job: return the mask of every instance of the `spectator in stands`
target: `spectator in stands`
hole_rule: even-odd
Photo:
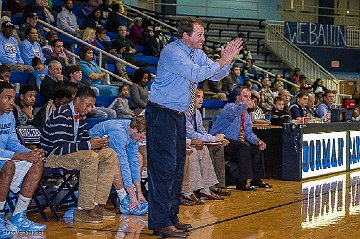
[[[248,108],[247,112],[250,114],[251,118],[253,124],[262,124],[267,125],[270,123],[266,118],[265,114],[261,107],[259,107],[260,101],[260,95],[258,92],[254,91],[252,91],[251,94],[251,100],[252,100],[254,104],[252,105],[255,107],[251,108]]]
[[[24,84],[20,86],[19,92],[19,96],[14,107],[15,107],[14,112],[15,119],[17,124],[17,126],[32,125],[33,120],[35,115],[37,111],[34,110],[34,106],[36,97],[36,87],[31,84]]]
[[[99,89],[100,95],[115,96],[117,96],[118,88],[114,86],[106,85],[104,83],[106,74],[102,72],[99,66],[95,63],[93,50],[89,47],[88,46],[84,46],[81,51],[80,55],[81,61],[80,59],[79,66],[81,67],[82,71],[82,82],[86,83]]]
[[[143,24],[143,20],[141,17],[138,17],[134,18],[134,24],[131,26],[128,39],[135,45],[144,45],[145,43],[143,33],[144,29],[142,25]]]
[[[246,80],[244,84],[244,87],[248,89],[250,91],[254,90],[253,89],[253,85],[251,81],[247,80]]]
[[[55,60],[54,60],[49,63],[48,68],[48,75],[45,76],[41,83],[40,88],[40,95],[47,101],[49,101],[53,96],[54,91],[59,88],[65,87],[65,85],[68,80],[62,73],[62,67],[61,63]]]
[[[240,66],[237,65],[233,65],[230,71],[232,72],[222,80],[222,91],[226,94],[227,98],[233,90],[235,88],[240,84],[240,82],[239,78],[241,73],[241,69]]]
[[[274,78],[274,82],[276,83],[277,82],[282,82],[280,74],[276,74]]]
[[[5,64],[13,71],[31,72],[34,70],[31,66],[25,65],[20,52],[19,48],[18,43],[14,37],[12,35],[15,27],[11,22],[7,21],[6,21],[1,24],[2,32],[0,35],[0,62],[1,64]]]
[[[119,94],[118,98],[114,100],[114,102],[108,107],[111,109],[115,110],[116,112],[116,117],[119,118],[131,118],[135,116],[135,113],[131,110],[130,109],[127,98],[125,97],[129,97],[129,86],[125,84],[123,84],[123,85],[119,87]]]
[[[13,16],[19,13],[23,14],[21,13],[23,12],[25,8],[25,4],[24,0],[15,0],[11,1],[8,1],[6,2],[6,6],[7,10],[11,12],[11,16]]]
[[[134,72],[132,80],[133,83],[130,88],[130,98],[131,96],[130,109],[137,115],[139,115],[146,107],[146,105],[148,101],[148,90],[149,92],[147,85],[148,82],[151,78],[151,74],[148,70],[143,68],[139,68]]]
[[[313,117],[315,116],[314,114],[316,106],[315,103],[315,94],[313,93],[308,93],[308,102],[306,108],[306,110],[309,116]]]
[[[40,59],[42,63],[44,63],[46,59],[43,54],[40,44],[38,42],[38,32],[36,28],[31,27],[27,29],[26,28],[25,34],[26,38],[22,43],[20,47],[20,50],[22,58],[24,62],[24,64],[32,66],[32,59],[36,57]]]
[[[45,58],[48,58],[52,53],[53,55],[53,49],[51,45],[52,42],[56,39],[58,39],[57,33],[53,31],[49,31],[46,35],[46,45],[42,47],[43,55],[44,53]],[[71,63],[71,56],[69,52],[64,48],[64,51],[67,57],[69,63],[70,61]]]
[[[199,87],[196,91],[195,96],[196,101],[195,102],[196,110],[195,114],[192,115],[188,112],[185,113],[186,119],[186,138],[193,140],[199,140],[203,142],[210,143],[215,143],[213,144],[207,144],[207,150],[209,151],[214,171],[215,171],[216,177],[219,182],[214,185],[210,185],[212,192],[217,194],[221,196],[227,196],[231,194],[227,191],[225,185],[225,167],[224,150],[223,146],[226,146],[229,142],[225,139],[223,134],[218,134],[214,136],[210,134],[208,134],[203,125],[202,120],[200,109],[202,107],[203,99],[203,92]],[[190,160],[197,160],[192,157],[198,155],[198,150],[196,154],[194,151],[191,157],[190,155]],[[205,157],[203,160],[207,160]],[[191,167],[190,170],[191,173]]]
[[[47,74],[48,76],[48,66],[45,66],[41,59],[37,57],[34,57],[32,60],[32,66],[34,69],[34,76],[30,78],[29,83],[35,86],[36,88],[36,92],[39,93],[40,93],[40,88],[42,80],[44,79]]]
[[[113,184],[120,200],[120,212],[124,214],[131,214],[140,215],[147,212],[147,203],[141,189],[141,162],[139,162],[138,152],[139,142],[143,142],[146,138],[146,126],[144,116],[138,116],[129,121],[113,120],[102,122],[94,126],[90,131],[90,135],[93,137],[103,137],[108,134],[109,140],[109,148],[113,149],[117,154],[116,168],[121,171],[121,177],[115,177]]]
[[[112,6],[112,10],[113,11],[109,12],[108,19],[106,25],[106,29],[110,32],[117,32],[120,25],[120,21],[123,19],[119,14],[120,5],[117,3],[113,3]]]
[[[300,91],[296,97],[296,103],[291,105],[289,109],[291,114],[291,118],[296,120],[300,120],[303,118],[301,117],[306,117],[307,115],[306,107],[308,103],[308,94]]]
[[[29,16],[34,13],[36,13],[39,18],[40,19],[45,22],[52,24],[54,21],[55,20],[49,9],[48,1],[46,0],[36,0],[34,5],[33,3],[26,5],[23,14],[24,23],[28,17]],[[45,27],[42,29],[47,32],[49,31],[49,29]]]
[[[288,111],[284,110],[284,103],[283,99],[279,96],[274,98],[274,106],[272,110],[271,124],[274,125],[282,126],[285,123],[289,123],[291,119],[291,117]]]
[[[291,79],[292,82],[298,85],[300,85],[300,80],[301,72],[299,68],[294,68]]]
[[[44,35],[42,31],[43,30],[42,27],[39,27],[38,22],[38,17],[36,13],[30,13],[27,18],[25,23],[18,29],[18,34],[21,40],[22,41],[26,39],[25,30],[31,27],[36,28],[38,32],[38,41],[41,46],[45,45],[46,43],[46,41]]]
[[[89,27],[85,29],[84,32],[82,39],[83,40],[93,45],[94,46],[95,46],[95,42],[96,32],[94,28],[91,28]]]
[[[101,20],[100,20],[102,13],[100,9],[96,8],[87,16],[86,17],[83,22],[80,28],[81,29],[83,30],[89,27],[92,28],[94,28],[98,26],[101,26]]]
[[[127,27],[125,26],[120,26],[118,30],[119,32],[119,38],[115,39],[113,42],[113,48],[115,48],[117,52],[117,53],[121,53],[125,61],[126,61],[137,66],[141,67],[146,65],[136,61],[135,56],[136,51],[135,46],[128,38],[126,38],[127,31]]]
[[[227,99],[226,95],[222,90],[219,85],[219,82],[217,81],[206,80],[206,84],[204,84],[204,88],[203,88],[205,92],[204,92],[210,99],[221,100],[225,100]],[[206,88],[206,86],[207,84],[208,88]]]
[[[245,80],[251,79],[256,81],[258,80],[258,76],[256,71],[253,65],[253,63],[251,59],[247,59],[245,64],[241,73],[242,73]]]
[[[323,80],[321,78],[317,78],[313,84],[312,86],[313,92],[317,91],[318,92],[322,92],[320,91],[325,92],[329,90],[327,88],[323,86]]]
[[[76,65],[71,65],[67,68],[66,75],[66,76],[69,80],[69,82],[72,82],[76,84],[77,88],[81,88],[82,87],[87,86],[89,85],[85,83],[87,82],[82,82],[82,70],[80,66]]]
[[[110,5],[110,0],[102,0],[102,5],[101,3],[98,7],[98,10],[99,8],[102,12],[101,20],[105,25],[108,20],[109,14],[111,10]]]
[[[50,100],[44,105],[41,108],[35,115],[33,120],[32,125],[40,130],[43,128],[46,121],[53,112],[61,106],[70,102],[71,102],[72,98],[71,92],[65,88],[59,88],[54,92],[52,100]]]
[[[98,137],[90,138],[88,131],[86,130],[85,115],[89,113],[93,108],[97,97],[90,87],[83,87],[78,90],[75,99],[71,102],[62,106],[49,117],[42,131],[41,146],[45,149],[47,160],[44,167],[57,168],[61,167],[69,169],[75,169],[80,171],[80,181],[79,190],[78,207],[74,212],[74,221],[93,223],[100,223],[105,219],[115,219],[115,214],[109,211],[104,208],[109,195],[114,176],[116,153],[114,150],[107,148],[108,144],[108,139]]]
[[[154,35],[152,36],[150,36],[149,41],[146,43],[145,50],[144,54],[152,56],[159,57],[162,50],[164,46],[162,41],[160,37],[161,37],[161,28],[160,26],[156,26],[154,31]]]
[[[66,70],[66,68],[71,62],[68,58],[65,52],[64,43],[63,41],[59,39],[56,39],[51,42],[52,52],[52,54],[47,56],[44,64],[49,65],[50,62],[54,60],[59,61],[62,66],[62,74],[64,74]]]
[[[333,105],[335,102],[335,92],[333,91],[326,91],[324,94],[323,98],[323,102],[319,104],[316,108],[315,112],[315,116],[322,119],[327,122],[330,122],[331,114],[331,109]]]
[[[239,51],[239,52],[234,58],[232,62],[232,65],[236,63],[244,63],[240,60],[244,60],[247,61],[248,59],[252,60],[252,56],[250,51],[248,47],[244,43],[244,48]]]
[[[291,96],[288,90],[284,89],[282,91],[281,89],[279,96],[283,99],[284,103],[284,110],[287,110],[288,112],[289,109]]]
[[[274,104],[273,99],[273,94],[271,90],[270,91],[271,82],[269,78],[267,77],[263,77],[262,81],[261,79],[262,88],[260,91],[260,99],[259,104],[260,106],[263,110],[265,114],[266,115],[270,115]]]
[[[57,27],[79,38],[81,38],[83,31],[79,29],[79,27],[77,23],[77,19],[73,12],[72,13],[73,5],[73,1],[71,0],[65,0],[65,5],[62,9],[62,11],[58,14],[57,19]]]
[[[95,30],[95,36],[94,43],[93,45],[104,51],[105,51],[117,57],[118,58],[122,59],[122,55],[117,53],[116,49],[113,48],[110,44],[110,43],[105,41],[106,37],[106,34],[107,30],[102,28],[103,27],[96,27]],[[114,64],[116,68],[117,74],[127,80],[130,81],[125,69],[125,65],[121,62],[110,57],[106,55],[103,55],[102,62],[106,64]],[[114,80],[118,80],[115,77]]]
[[[272,92],[273,98],[275,98],[279,96],[281,90],[282,91],[284,89],[284,85],[282,81],[277,81],[274,83],[274,87]]]
[[[352,114],[352,121],[360,121],[360,98],[357,97],[355,100],[355,106],[354,110]]]
[[[94,0],[87,0],[86,3],[87,3],[85,7],[82,10],[82,11],[84,18],[88,16],[90,14],[96,9],[97,5]]]
[[[315,105],[318,105],[322,103],[323,101],[323,97],[325,92],[321,90],[323,89],[321,88],[317,88],[314,92],[316,98],[315,101]]]
[[[2,129],[0,132],[0,178],[1,185],[0,196],[0,238],[10,238],[15,234],[22,234],[40,232],[46,229],[45,225],[36,223],[26,218],[26,211],[41,178],[43,168],[44,152],[42,149],[37,149],[30,150],[20,144],[19,140],[16,134],[15,121],[12,111],[14,106],[15,92],[13,86],[6,82],[0,82],[0,124]],[[4,218],[5,214],[4,211],[9,189],[15,193],[19,191],[20,184],[21,184],[20,193],[12,216],[5,222]]]
[[[2,80],[8,83],[10,83],[11,69],[6,65],[0,65],[0,77],[2,77]]]
[[[251,99],[251,94],[249,90],[245,88],[240,88],[235,103],[228,103],[222,110],[220,115],[215,122],[210,132],[212,134],[225,134],[225,136],[230,142],[224,149],[226,158],[230,159],[230,162],[233,162],[233,168],[229,170],[238,170],[238,174],[234,175],[227,175],[228,179],[228,184],[235,183],[238,190],[252,191],[256,190],[256,187],[269,188],[272,186],[260,180],[265,174],[263,154],[263,150],[266,148],[266,144],[255,135],[252,130],[252,124],[250,116],[246,111],[249,108],[253,107],[253,103]],[[247,185],[247,179],[252,178],[250,185]]]

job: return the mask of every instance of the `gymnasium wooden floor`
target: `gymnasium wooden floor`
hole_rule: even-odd
[[[311,238],[360,238],[360,171],[348,173],[338,174],[316,179],[311,181],[300,182],[273,180],[265,180],[273,185],[273,190],[259,190],[255,192],[246,192],[231,190],[232,194],[223,201],[208,201],[205,205],[189,207],[182,206],[180,215],[182,222],[191,223],[193,227],[190,239],[231,239],[244,238],[248,239],[263,238]],[[129,239],[146,238],[159,238],[151,235],[151,231],[147,230],[146,223],[146,217],[136,216],[126,216],[118,214],[116,221],[106,221],[101,225],[96,225],[61,221],[57,222],[52,219],[46,223],[48,228],[43,236],[39,236],[35,238],[57,238],[61,239],[82,238],[125,238]],[[31,215],[30,218],[40,222],[40,215]]]

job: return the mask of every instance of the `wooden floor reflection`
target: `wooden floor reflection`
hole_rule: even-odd
[[[248,239],[263,238],[352,238],[359,238],[360,216],[360,172],[353,172],[323,177],[312,181],[298,182],[271,180],[266,180],[273,185],[273,190],[259,190],[255,192],[242,192],[231,189],[232,195],[223,201],[212,201],[200,206],[186,207],[181,207],[181,221],[194,225],[189,239],[231,239],[244,238]],[[53,220],[47,223],[48,228],[42,237],[63,239],[80,238],[124,238],[128,239],[147,238],[158,238],[151,235],[151,231],[147,230],[146,223],[146,217],[136,216],[127,216],[118,214],[116,221],[109,221],[97,226],[86,224],[61,221],[57,222]],[[41,222],[41,217],[32,214],[31,218]]]

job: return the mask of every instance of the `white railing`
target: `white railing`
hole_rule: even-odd
[[[124,78],[110,72],[103,68],[102,67],[102,59],[103,55],[105,55],[115,60],[120,62],[133,68],[137,69],[140,68],[136,66],[117,57],[111,54],[92,45],[70,34],[39,19],[38,18],[38,22],[47,27],[68,37],[99,52],[99,65],[102,70],[103,71],[108,74],[130,85],[133,83],[125,79]],[[71,53],[72,56],[77,58],[75,53]]]
[[[338,80],[330,73],[309,56],[283,36],[282,31],[283,27],[283,23],[268,22],[266,25],[265,34],[265,45],[287,65],[293,68],[297,67],[301,69],[301,72],[313,81],[318,78],[324,79],[324,86],[329,89],[339,91],[340,88]]]
[[[349,47],[360,48],[360,29],[359,27],[355,27],[349,26],[347,28],[346,34],[347,32],[347,42],[346,40],[347,47]]]
[[[177,31],[177,28],[173,27],[172,26],[165,23],[159,20],[144,13],[128,5],[125,5],[127,9],[131,10],[135,12],[148,19],[153,20],[153,21],[158,23],[159,24],[164,27],[172,30]]]

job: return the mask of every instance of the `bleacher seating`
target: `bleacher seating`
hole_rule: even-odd
[[[97,96],[96,99],[96,106],[100,107],[101,106],[106,107],[110,106],[110,104],[118,97],[116,96]]]
[[[150,56],[139,54],[135,54],[135,57],[136,61],[142,62],[150,65],[157,65],[158,61],[159,61],[159,57]]]
[[[35,75],[31,72],[18,72],[12,71],[10,77],[10,82],[14,84],[16,83],[23,84],[28,84],[30,78],[34,76]]]
[[[118,38],[118,32],[106,32],[107,36],[112,40],[113,40],[117,38]]]

